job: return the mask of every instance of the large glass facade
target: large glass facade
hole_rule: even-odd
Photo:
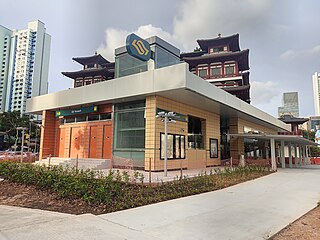
[[[130,75],[138,73],[147,71],[147,62],[144,62],[138,59],[131,56],[127,53],[126,53],[118,56],[116,56],[115,63],[115,69],[116,71],[115,76],[116,78]]]
[[[145,137],[145,101],[140,101],[138,102],[132,102],[121,104],[115,105],[114,124],[114,164],[117,165],[117,161],[119,162],[118,165],[125,165],[124,161],[131,162],[131,165],[135,167],[144,167],[144,159]]]
[[[155,49],[155,66],[156,68],[160,68],[176,64],[178,64],[180,61],[179,57],[176,56],[162,48],[158,46],[156,46]]]

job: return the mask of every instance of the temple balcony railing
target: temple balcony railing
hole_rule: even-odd
[[[299,131],[285,132],[278,132],[279,135],[292,135],[303,136],[303,134],[302,130],[297,130]]]

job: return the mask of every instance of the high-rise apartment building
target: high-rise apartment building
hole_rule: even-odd
[[[283,97],[282,106],[278,107],[278,116],[281,117],[284,115],[290,115],[294,117],[299,117],[299,105],[298,96],[298,92],[286,92],[288,93],[283,93]]]
[[[315,73],[312,77],[313,81],[313,90],[314,104],[315,114],[316,116],[320,116],[320,73],[316,72]]]
[[[12,31],[0,25],[0,67],[0,112],[3,112],[5,107],[6,95],[7,86],[8,80],[9,67],[10,53],[11,39]]]
[[[50,51],[51,36],[46,33],[45,24],[39,21],[28,22],[28,28],[23,30],[13,30],[11,31],[1,26],[0,27],[0,43],[3,42],[7,44],[0,48],[0,58],[3,54],[1,65],[1,68],[7,69],[3,73],[3,79],[1,73],[1,82],[3,86],[2,93],[0,89],[0,105],[2,111],[19,111],[24,114],[26,107],[26,100],[32,97],[42,95],[48,93],[48,75]]]

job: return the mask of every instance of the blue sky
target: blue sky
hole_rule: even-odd
[[[320,17],[320,1],[314,0],[284,0],[280,1],[272,0],[244,0],[240,1],[230,0],[175,0],[152,1],[138,0],[134,1],[84,0],[64,0],[47,1],[34,0],[24,1],[20,0],[10,1],[0,0],[0,6],[5,6],[6,11],[2,11],[0,18],[0,24],[11,29],[25,29],[28,21],[39,19],[46,24],[47,31],[52,37],[49,79],[49,91],[53,92],[72,87],[71,80],[62,76],[61,71],[68,71],[77,70],[82,67],[72,61],[71,57],[92,55],[96,50],[110,60],[113,60],[113,49],[124,44],[127,33],[135,32],[144,37],[158,35],[181,49],[182,52],[191,51],[196,47],[196,39],[216,37],[220,32],[223,36],[240,33],[240,45],[242,49],[250,49],[249,57],[252,104],[261,109],[275,116],[277,115],[277,107],[281,105],[282,92],[299,91],[300,116],[314,115],[311,77],[313,73],[320,70],[320,33],[319,29]]]

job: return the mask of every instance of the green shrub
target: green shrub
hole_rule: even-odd
[[[0,177],[4,178],[17,183],[29,185],[33,185],[40,189],[54,192],[61,197],[73,199],[81,199],[89,203],[98,204],[105,204],[108,212],[120,210],[144,205],[157,202],[201,193],[215,190],[264,175],[269,173],[268,169],[258,166],[219,169],[214,172],[201,174],[196,177],[190,178],[185,177],[169,182],[164,182],[148,185],[144,184],[144,175],[138,172],[134,172],[133,179],[130,179],[130,175],[126,172],[115,171],[111,171],[106,175],[95,171],[70,169],[54,166],[48,168],[44,166],[11,162],[0,162]]]

